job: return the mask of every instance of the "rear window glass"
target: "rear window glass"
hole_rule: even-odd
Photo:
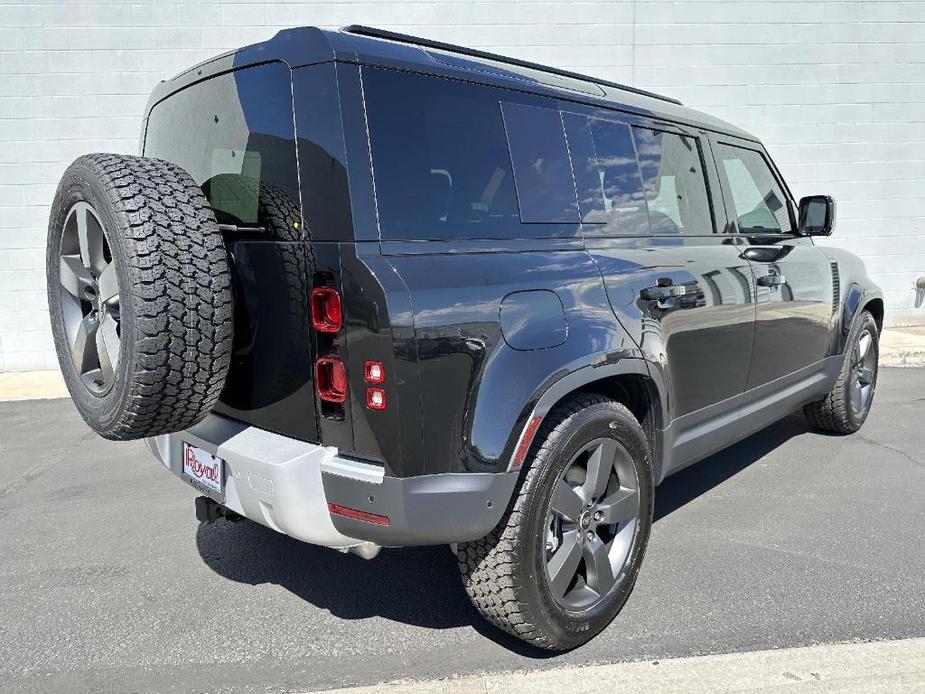
[[[564,132],[558,110],[500,100],[511,97],[511,92],[439,78],[366,67],[362,71],[381,237],[390,240],[526,238],[531,237],[571,236],[577,233],[578,209]]]
[[[285,239],[302,238],[293,121],[290,70],[280,62],[268,64],[240,70],[203,81],[175,94],[153,107],[147,125],[144,152],[146,156],[164,159],[180,165],[202,186],[219,223],[262,228],[268,236]]]
[[[592,119],[576,114],[567,113],[562,116],[566,127],[580,204],[582,222],[587,225],[584,234],[599,235],[619,234],[643,235],[649,232],[644,193],[629,125],[598,119]]]
[[[706,186],[698,142],[693,138],[674,133],[634,126],[633,131],[649,214],[652,233],[701,235],[715,233]]]
[[[537,223],[578,222],[579,218],[574,185],[560,114],[557,110],[520,104],[504,103],[502,107],[505,127],[514,168],[514,174],[520,209],[521,220],[526,223]]]
[[[375,68],[363,68],[363,77],[381,237],[387,239],[505,238],[522,235],[511,162],[503,125],[499,99],[495,90],[448,80]]]

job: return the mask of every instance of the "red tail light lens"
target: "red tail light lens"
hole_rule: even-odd
[[[364,362],[364,378],[367,383],[372,384],[382,384],[385,380],[385,372],[382,362],[376,361],[368,360]]]
[[[387,403],[387,399],[385,391],[381,388],[372,387],[366,389],[366,404],[369,409],[378,410],[382,410],[386,409]]]
[[[347,390],[347,374],[343,363],[338,357],[320,357],[315,364],[315,382],[317,391],[321,400],[334,403],[342,403],[346,400]]]
[[[341,299],[337,291],[329,287],[317,287],[311,290],[310,300],[312,324],[315,330],[325,333],[336,333],[340,331],[343,317]]]

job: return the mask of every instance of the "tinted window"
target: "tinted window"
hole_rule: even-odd
[[[575,192],[562,124],[559,112],[551,109],[517,104],[506,103],[501,106],[512,160],[521,218],[522,222],[578,222],[578,215]]]
[[[698,142],[694,138],[646,128],[634,127],[633,132],[647,201],[652,232],[658,234],[709,234],[714,230]]]
[[[289,239],[301,237],[297,167],[293,125],[290,70],[282,63],[271,63],[212,78],[182,90],[156,105],[151,112],[147,126],[144,152],[146,156],[161,158],[183,166],[203,189],[220,223],[251,227],[262,226],[268,235]]]
[[[644,191],[629,126],[604,120],[592,119],[590,125],[596,152],[596,167],[602,189],[605,218],[608,231],[630,234],[644,234],[649,232]]]
[[[762,155],[756,151],[719,143],[716,148],[716,154],[720,164],[720,171],[731,194],[737,217],[739,231],[788,232],[792,231],[790,213],[786,203],[786,197]]]
[[[443,79],[373,68],[363,68],[363,77],[381,237],[390,239],[499,238],[523,235],[515,192],[512,169],[497,90]]]
[[[644,235],[650,231],[641,179],[629,126],[609,121],[588,118],[574,114],[564,114],[563,118],[566,128],[583,223],[606,225],[599,227],[586,227],[585,234],[603,235],[612,233],[634,235]]]

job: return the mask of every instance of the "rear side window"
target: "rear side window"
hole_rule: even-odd
[[[574,223],[579,221],[575,189],[560,114],[557,110],[520,104],[504,103],[502,108],[513,167],[522,221],[526,223]]]
[[[735,208],[739,230],[744,233],[753,231],[779,233],[787,233],[793,231],[792,224],[785,194],[773,175],[766,161],[759,151],[719,143],[716,147],[716,154],[719,164],[720,173],[731,195]]]
[[[158,103],[151,111],[146,130],[144,154],[167,160],[184,167],[203,189],[219,223],[261,228],[266,236],[293,241],[302,237],[293,118],[290,69],[281,63],[269,63],[218,76],[193,85]]]
[[[652,234],[683,234],[698,235],[715,233],[706,186],[699,144],[696,139],[675,133],[640,127],[632,127],[647,202]]]
[[[522,235],[511,161],[497,92],[492,89],[438,78],[364,67],[363,77],[381,237],[387,239],[507,238]]]
[[[568,113],[563,114],[578,193],[582,222],[587,225],[584,233],[595,235],[621,234],[642,235],[649,233],[646,203],[631,132],[629,125]]]

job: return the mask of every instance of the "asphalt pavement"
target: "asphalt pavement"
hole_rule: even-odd
[[[561,656],[531,649],[485,625],[470,606],[461,587],[453,556],[447,547],[385,550],[372,562],[297,542],[250,522],[199,525],[193,514],[194,491],[159,467],[140,443],[112,443],[90,433],[68,400],[0,402],[0,692],[96,691],[300,691],[395,680],[771,649],[831,642],[900,639],[925,635],[925,369],[883,370],[871,417],[860,433],[846,438],[813,432],[794,416],[668,479],[657,491],[656,522],[636,590],[618,619],[589,645]]]

